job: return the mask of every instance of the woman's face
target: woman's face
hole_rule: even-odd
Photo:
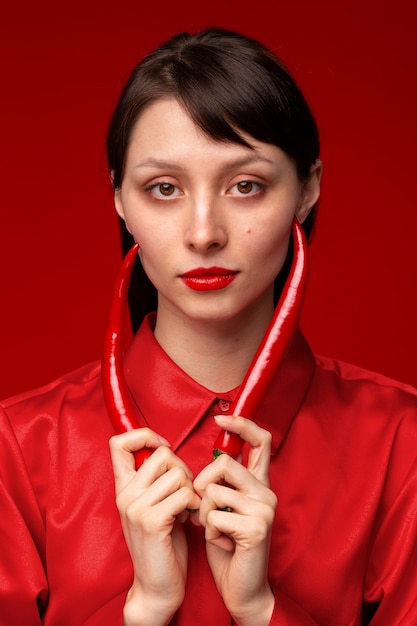
[[[199,130],[183,108],[173,99],[161,99],[148,106],[141,114],[133,130],[126,157],[123,181],[115,196],[116,208],[140,247],[140,257],[145,270],[158,291],[158,311],[194,320],[207,321],[243,320],[261,307],[264,312],[273,310],[273,283],[285,260],[294,215],[302,222],[319,196],[320,164],[313,168],[309,181],[299,182],[294,164],[286,154],[276,146],[257,141],[249,136],[245,136],[253,149],[237,144],[216,142]]]

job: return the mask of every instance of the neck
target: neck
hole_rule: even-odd
[[[257,349],[265,333],[274,310],[268,306],[268,309],[257,309],[252,313],[245,312],[241,319],[210,322],[187,319],[187,324],[180,316],[170,315],[163,309],[158,309],[155,336],[159,344],[176,364],[201,385],[213,391],[222,392],[228,391],[238,386],[242,381]]]

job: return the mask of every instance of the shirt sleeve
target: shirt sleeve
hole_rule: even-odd
[[[42,615],[46,607],[48,590],[45,568],[45,536],[44,523],[18,442],[5,412],[0,407],[0,457],[2,461],[0,467],[0,534],[1,538],[0,559],[0,612],[2,623],[17,626],[37,626],[42,624]]]
[[[374,626],[384,626],[388,624],[403,624],[409,626],[417,624],[417,443],[417,411],[412,415],[405,416],[400,425],[392,448],[390,463],[374,531],[364,588],[365,611],[371,616],[365,623]]]

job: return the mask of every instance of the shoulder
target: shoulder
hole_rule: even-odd
[[[417,389],[411,385],[406,384],[374,371],[340,360],[319,355],[315,355],[316,366],[318,370],[328,374],[348,386],[351,385],[365,386],[376,391],[381,391],[390,390],[394,393],[404,394],[412,399],[417,400]]]
[[[103,401],[101,385],[100,362],[98,361],[83,366],[58,378],[43,386],[5,399],[0,402],[0,413],[2,421],[6,422],[7,427],[14,431],[16,437],[21,445],[30,445],[30,440],[38,445],[42,438],[49,438],[62,422],[80,423],[89,419],[90,415],[102,411]]]
[[[400,488],[408,478],[417,476],[417,391],[414,387],[392,379],[386,376],[346,362],[316,355],[316,366],[307,401],[309,414],[315,419],[320,422],[320,426],[334,446],[337,440],[343,451],[344,462],[352,461],[355,467],[366,467],[369,479],[374,475],[375,485],[379,479],[373,472],[380,477],[385,475],[385,488],[388,500],[392,501]]]
[[[0,453],[2,461],[0,465],[0,491],[7,492],[7,501],[12,502],[14,511],[21,523],[28,526],[30,534],[39,537],[39,546],[44,541],[45,529],[53,536],[56,519],[73,519],[74,502],[81,518],[91,516],[91,501],[102,511],[108,511],[113,483],[108,441],[114,432],[104,404],[101,380],[101,363],[96,361],[64,375],[44,386],[0,401]],[[72,532],[73,524],[58,524],[60,533]],[[101,485],[98,495],[97,484]]]
[[[71,481],[74,474],[80,471],[86,472],[86,459],[90,459],[88,471],[98,471],[108,463],[108,439],[114,433],[104,405],[101,381],[101,362],[93,362],[62,376],[46,385],[0,401],[0,427],[7,443],[8,454],[7,471],[10,475],[13,467],[15,475],[22,476],[26,473],[40,506],[43,510],[49,497],[48,484],[49,476],[60,477],[61,482],[66,480]]]
[[[7,412],[13,412],[22,408],[26,409],[31,406],[44,405],[52,404],[58,399],[64,396],[69,398],[73,395],[77,395],[97,384],[99,382],[101,369],[100,362],[98,361],[85,365],[54,380],[47,384],[4,399],[0,401],[0,407]]]
[[[417,389],[410,385],[395,380],[379,373],[339,360],[316,355],[316,367],[309,393],[310,399],[317,409],[320,404],[330,421],[343,421],[347,429],[351,428],[357,435],[370,436],[376,440],[394,441],[399,439],[409,439],[417,451]]]
[[[417,402],[417,389],[411,385],[406,384],[379,373],[340,360],[318,355],[315,355],[316,369],[319,377],[326,378],[335,385],[342,387],[367,391],[378,394],[391,395],[401,397],[413,404]]]

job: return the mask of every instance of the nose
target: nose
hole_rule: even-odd
[[[203,253],[223,248],[226,244],[228,239],[225,215],[220,203],[205,200],[194,203],[190,210],[189,218],[185,233],[185,240],[188,247],[198,252]]]

